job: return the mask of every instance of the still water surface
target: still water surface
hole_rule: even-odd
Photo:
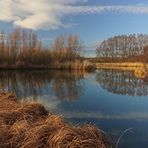
[[[79,124],[88,123],[94,124],[100,128],[108,133],[113,139],[115,142],[123,131],[129,128],[133,129],[129,131],[122,137],[118,148],[148,148],[148,77],[141,79],[135,77],[133,72],[112,70],[97,70],[96,72],[88,74],[80,72],[54,71],[0,71],[0,89],[10,92],[15,92],[19,98],[24,99],[33,100],[37,100],[42,103],[52,112],[58,114],[63,115],[65,119],[75,124]]]

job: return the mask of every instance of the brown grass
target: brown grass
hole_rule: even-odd
[[[102,131],[95,127],[90,125],[78,126],[74,126],[64,121],[62,117],[48,113],[48,112],[41,104],[35,103],[18,103],[16,100],[16,96],[13,94],[0,93],[0,148],[110,148],[112,147],[110,143],[107,139],[105,134]]]

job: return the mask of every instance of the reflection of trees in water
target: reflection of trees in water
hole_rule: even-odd
[[[125,94],[127,94],[131,96],[144,96],[148,95],[148,83],[147,78],[143,79],[139,79],[134,76],[132,72],[127,71],[111,70],[103,69],[105,70],[98,70],[96,76],[96,81],[100,83],[100,86],[104,89],[115,94],[127,95]]]
[[[83,74],[81,73],[76,73],[78,74],[70,72],[64,73],[61,72],[60,76],[55,77],[54,82],[53,80],[53,85],[55,92],[56,95],[61,99],[67,99],[74,100],[79,98],[79,95],[83,93],[84,85],[83,86],[84,81],[82,81],[83,77]]]
[[[36,96],[45,95],[49,95],[50,93],[54,94],[60,99],[69,99],[71,100],[78,99],[80,94],[83,92],[83,73],[65,72],[64,70],[63,72],[59,71],[21,71],[17,72],[11,71],[5,72],[7,71],[1,71],[0,74],[0,86],[1,90],[5,90],[9,92],[14,92],[18,95],[16,96],[23,97],[34,96],[34,99]]]

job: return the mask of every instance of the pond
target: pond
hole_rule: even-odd
[[[49,111],[63,116],[67,120],[75,124],[79,124],[90,123],[95,125],[111,135],[113,141],[116,142],[119,137],[125,130],[130,129],[122,137],[119,143],[118,148],[137,148],[146,147],[148,144],[148,83],[148,77],[142,78],[137,78],[132,71],[107,70],[100,69],[93,73],[78,72],[60,71],[0,71],[0,89],[10,92],[15,92],[20,99],[35,100],[45,105],[49,110]]]

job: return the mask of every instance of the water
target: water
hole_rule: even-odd
[[[0,89],[10,92],[15,92],[20,99],[36,100],[45,105],[51,112],[62,115],[66,118],[65,119],[75,124],[79,124],[88,123],[94,124],[111,135],[113,141],[115,142],[121,134],[124,131],[129,128],[133,128],[123,135],[118,148],[146,148],[148,145],[148,83],[148,77],[141,79],[135,77],[133,72],[126,71],[108,70],[98,70],[95,72],[90,74],[82,72],[54,71],[0,71]]]

